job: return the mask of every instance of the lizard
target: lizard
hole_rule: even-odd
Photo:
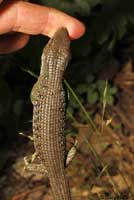
[[[67,66],[70,59],[70,40],[66,28],[60,27],[56,32],[52,38],[49,41],[45,47],[42,54],[40,74],[37,81],[33,87],[31,94],[31,99],[33,106],[33,139],[34,143],[35,151],[40,162],[40,164],[35,163],[31,163],[25,158],[26,169],[33,171],[41,172],[47,174],[49,179],[53,194],[54,200],[72,200],[69,187],[65,172],[66,160],[70,161],[75,153],[75,146],[68,152],[68,156],[66,158],[66,149],[64,132],[65,122],[65,93],[63,87],[63,77]]]

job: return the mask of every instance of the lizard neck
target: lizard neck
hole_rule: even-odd
[[[63,72],[57,69],[55,70],[51,69],[53,70],[49,71],[48,81],[51,88],[54,90],[60,87],[61,87],[61,86],[63,79]]]

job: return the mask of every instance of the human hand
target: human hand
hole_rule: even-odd
[[[60,27],[66,27],[69,33],[70,38],[72,39],[76,39],[80,37],[84,34],[85,30],[85,28],[83,24],[76,19],[64,13],[53,8],[38,5],[22,1],[16,0],[8,1],[0,0],[0,54],[2,54],[9,53],[17,50],[25,46],[27,43],[29,39],[29,35],[36,35],[40,34],[45,35],[49,37],[52,37],[56,30]]]

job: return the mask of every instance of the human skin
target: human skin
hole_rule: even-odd
[[[0,0],[0,50],[0,54],[10,53],[19,49],[23,47],[27,44],[30,35],[36,35],[40,34],[45,35],[49,37],[52,37],[56,30],[60,27],[66,27],[68,31],[69,35],[71,39],[76,39],[80,37],[84,34],[85,30],[85,26],[81,22],[74,18],[64,13],[53,8],[38,5],[27,2],[16,0],[8,1],[10,0]]]

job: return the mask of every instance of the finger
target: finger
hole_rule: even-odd
[[[85,30],[85,28],[83,24],[76,19],[62,12],[55,9],[42,6],[26,2],[20,1],[13,1],[1,7],[0,8],[0,25],[1,23],[0,29],[0,33],[2,34],[11,31],[15,31],[33,35],[40,34],[46,35],[50,37],[52,37],[54,33],[59,27],[63,26],[67,28],[69,33],[70,38],[71,38],[75,39],[80,37],[84,34]]]
[[[15,34],[5,35],[0,36],[0,54],[4,54],[13,52],[18,50],[19,49],[23,48],[25,46],[29,39],[29,36],[25,34],[19,33],[13,33]]]

